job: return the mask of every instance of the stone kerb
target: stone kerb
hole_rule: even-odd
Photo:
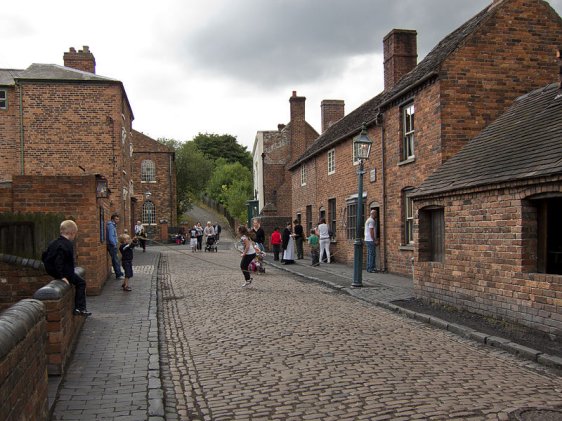
[[[0,314],[0,403],[0,419],[48,419],[48,379],[46,367],[46,356],[45,352],[46,342],[45,312],[44,304],[37,300],[31,299],[23,299]]]
[[[53,280],[50,283],[36,291],[33,298],[41,301],[45,304],[46,311],[47,347],[46,345],[47,367],[49,376],[58,376],[62,375],[71,355],[79,333],[84,323],[85,318],[73,316],[74,302],[74,287],[68,285],[64,282],[60,280]],[[83,268],[76,268],[76,272],[83,277],[85,272]]]

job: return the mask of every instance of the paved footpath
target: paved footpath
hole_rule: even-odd
[[[85,322],[70,364],[64,377],[54,404],[52,420],[86,421],[93,420],[114,420],[125,421],[154,420],[164,420],[163,399],[159,366],[156,288],[156,267],[160,254],[159,247],[148,247],[146,254],[135,250],[134,265],[134,276],[130,283],[133,291],[125,292],[120,289],[121,281],[110,278],[99,296],[88,297],[88,308],[93,314]]]
[[[523,407],[562,408],[562,378],[548,368],[429,325],[357,299],[334,288],[301,279],[269,266],[266,275],[255,276],[251,288],[242,288],[242,275],[239,270],[239,253],[224,245],[218,253],[193,253],[180,249],[163,251],[159,275],[159,320],[161,328],[161,368],[166,401],[165,414],[168,420],[499,420],[508,420],[510,412]],[[383,296],[389,289],[380,283],[380,292]]]

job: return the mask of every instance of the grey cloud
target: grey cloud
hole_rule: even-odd
[[[394,0],[247,0],[227,2],[220,16],[206,17],[210,20],[194,33],[185,37],[184,48],[186,60],[204,72],[230,77],[244,82],[264,86],[292,84],[335,77],[342,71],[348,58],[356,55],[382,53],[382,39],[392,28],[414,29],[418,31],[418,53],[420,59],[444,37],[489,4],[492,0]],[[562,0],[554,0],[550,3],[562,2]]]

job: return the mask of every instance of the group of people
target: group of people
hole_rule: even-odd
[[[218,222],[214,226],[209,220],[204,228],[203,228],[200,222],[198,222],[189,230],[190,242],[190,247],[192,252],[201,251],[202,247],[203,237],[207,238],[207,242],[211,241],[216,242],[219,240],[222,228]]]

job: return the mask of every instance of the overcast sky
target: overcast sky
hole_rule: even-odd
[[[95,2],[71,1],[20,0],[3,2],[0,17],[0,68],[24,69],[33,63],[63,64],[63,53],[71,47],[89,46],[96,59],[96,74],[123,81],[135,118],[132,127],[154,138],[172,138],[182,141],[191,139],[200,132],[234,135],[251,152],[256,132],[260,130],[273,130],[289,120],[289,98],[293,90],[306,98],[306,120],[320,132],[320,102],[324,99],[344,99],[346,114],[383,90],[382,39],[392,28],[415,29],[418,34],[418,62],[443,38],[488,5],[492,0],[162,0],[99,0]],[[562,0],[549,0],[550,5],[562,14]]]

